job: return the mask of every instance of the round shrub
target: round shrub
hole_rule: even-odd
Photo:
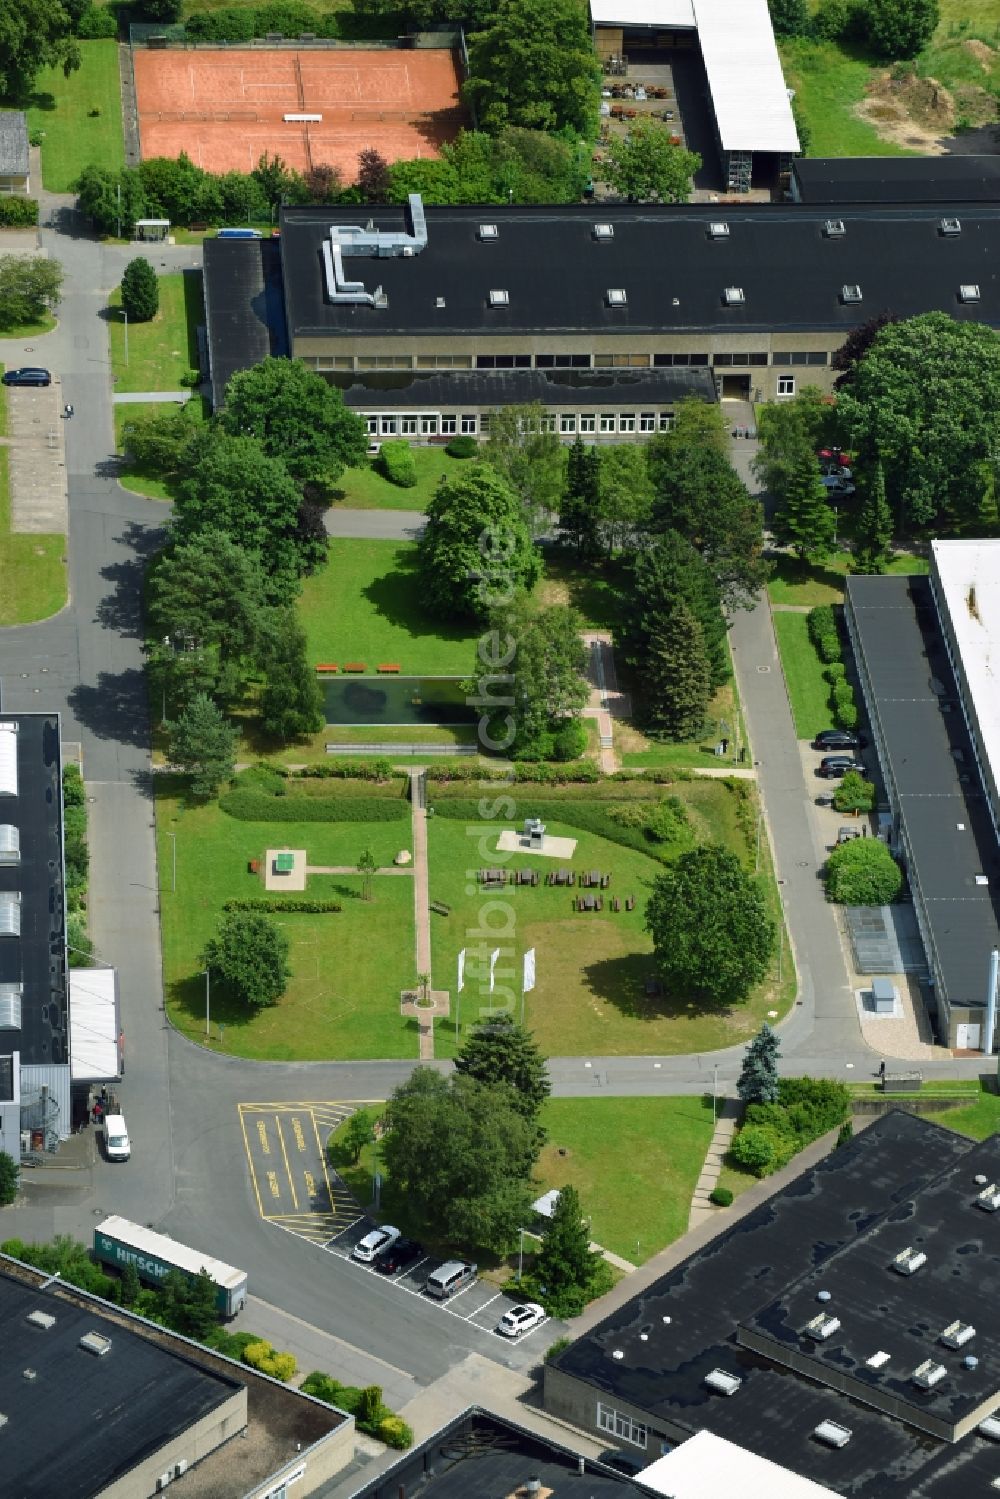
[[[578,759],[585,751],[587,744],[587,736],[583,722],[578,719],[568,719],[553,736],[551,758],[558,762],[566,762]]]
[[[710,1195],[710,1201],[715,1205],[722,1207],[727,1207],[731,1205],[733,1201],[733,1193],[727,1188],[718,1186],[713,1189]]]
[[[445,447],[445,451],[449,456],[459,459],[469,459],[475,457],[478,451],[478,444],[475,438],[466,434],[459,434],[452,438]]]
[[[109,39],[118,37],[118,24],[117,11],[106,6],[89,4],[81,13],[76,25],[76,35],[81,39]]]
[[[890,904],[898,898],[903,888],[903,875],[900,867],[884,843],[874,838],[860,838],[841,845],[830,852],[825,869],[826,890],[828,901],[851,905],[877,905]]]
[[[739,1131],[730,1149],[730,1155],[735,1163],[758,1177],[763,1177],[773,1170],[778,1154],[775,1141],[770,1130],[762,1126],[748,1125]]]
[[[837,661],[831,663],[823,669],[823,677],[832,685],[845,679],[846,673],[846,667],[842,661]]]
[[[390,439],[383,442],[378,456],[377,465],[384,476],[390,482],[400,487],[415,487],[418,481],[416,466],[409,442],[404,439]]]
[[[379,1423],[377,1429],[377,1435],[387,1446],[398,1449],[405,1449],[411,1446],[413,1442],[413,1432],[410,1426],[399,1416],[386,1416]]]

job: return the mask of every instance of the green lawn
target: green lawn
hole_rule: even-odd
[[[934,1116],[937,1123],[978,1140],[985,1139],[1000,1130],[1000,1096],[995,1092],[980,1091],[978,1098],[966,1107],[951,1109]]]
[[[341,476],[334,497],[336,505],[347,508],[425,510],[442,477],[451,477],[460,472],[467,461],[450,457],[443,447],[414,446],[412,452],[418,476],[416,487],[404,488],[391,483],[381,474],[374,463],[360,468],[349,469]]]
[[[614,630],[619,623],[620,607],[619,590],[625,583],[622,569],[612,562],[595,562],[579,565],[568,550],[550,548],[543,553],[544,573],[535,590],[534,596],[540,605],[568,604],[579,612],[588,630]]]
[[[843,602],[844,582],[852,560],[850,551],[836,552],[822,564],[810,564],[784,553],[773,559],[773,573],[768,585],[768,594],[772,603],[811,607],[821,604]],[[903,552],[893,557],[885,571],[890,574],[925,575],[930,567],[926,558]]]
[[[8,449],[0,446],[0,626],[24,624],[48,618],[64,606],[67,600],[67,537],[58,533],[12,533]],[[0,432],[7,432],[6,391],[0,392]]]
[[[823,664],[808,634],[808,615],[776,611],[772,617],[797,737],[810,739],[833,722],[829,704],[830,686],[823,677]]]
[[[463,1035],[490,1001],[487,966],[476,960],[477,930],[484,919],[505,929],[486,946],[502,948],[492,1002],[520,1006],[520,974],[524,951],[536,950],[537,987],[525,997],[525,1019],[545,1055],[680,1054],[738,1044],[758,1029],[769,1009],[788,1009],[795,979],[786,953],[779,998],[776,975],[757,990],[747,1005],[720,1015],[683,1000],[647,997],[644,984],[653,974],[651,940],[642,927],[646,894],[661,865],[651,857],[545,815],[549,834],[577,839],[572,867],[612,873],[603,912],[577,913],[573,906],[577,891],[558,887],[505,887],[499,892],[484,892],[468,873],[493,861],[498,831],[533,813],[532,799],[543,795],[551,808],[553,788],[523,787],[509,822],[467,824],[447,816],[435,789],[438,812],[429,827],[430,895],[451,907],[450,915],[431,914],[435,986],[450,990],[453,1008],[449,1021],[437,1023],[437,1055],[452,1055],[455,1045],[457,953],[464,946],[468,951],[460,1020]],[[746,847],[733,794],[720,784],[708,780],[680,783],[671,788],[684,802],[698,839],[713,837],[745,855]],[[518,854],[506,867],[539,869],[543,877],[555,864],[545,857]],[[610,910],[610,896],[638,898],[634,912]],[[607,800],[616,788],[608,782]]]
[[[675,743],[648,737],[629,721],[615,720],[613,724],[614,741],[624,768],[668,769],[672,767],[697,767],[717,769],[724,764],[738,765],[738,747],[747,745],[747,736],[735,682],[732,676],[714,695],[707,710],[707,732],[699,741]],[[725,762],[716,756],[714,748],[723,735],[730,741]],[[734,732],[734,726],[738,726],[739,734]]]
[[[779,48],[787,85],[795,90],[795,102],[810,133],[809,155],[819,157],[916,155],[882,137],[872,126],[853,112],[864,96],[873,71],[869,61],[851,56],[834,43],[789,38],[782,41]]]
[[[542,1153],[536,1172],[541,1184],[539,1191],[573,1185],[577,1189],[595,1241],[634,1263],[642,1263],[687,1231],[692,1196],[713,1132],[711,1100],[699,1097],[665,1098],[627,1098],[549,1099],[541,1115],[549,1142]]]
[[[28,110],[29,132],[44,131],[41,150],[44,187],[53,192],[70,192],[85,165],[95,163],[114,171],[124,165],[124,156],[117,44],[112,40],[80,42],[81,67],[66,78],[59,67],[40,70]]]
[[[109,325],[112,365],[116,389],[122,392],[169,391],[181,390],[181,377],[198,365],[196,326],[204,319],[201,273],[190,271],[159,276],[159,312],[149,323],[129,323],[127,330],[128,359],[126,363],[126,329],[120,309],[120,292],[117,288],[111,293]]]
[[[379,662],[399,662],[403,674],[466,675],[474,668],[476,631],[463,626],[450,626],[430,617],[424,610],[419,580],[414,565],[416,544],[387,541],[332,539],[327,564],[313,576],[305,579],[298,612],[306,632],[310,662],[364,662],[372,673]]]
[[[308,893],[343,901],[343,910],[337,914],[277,916],[291,938],[292,979],[280,1003],[253,1016],[218,990],[211,998],[212,1049],[235,1055],[269,1060],[386,1057],[416,1057],[416,1025],[399,1017],[399,992],[414,982],[413,889],[410,876],[376,876],[372,903],[360,900],[361,879],[356,875],[309,876]],[[260,880],[248,873],[248,860],[262,858],[267,847],[307,848],[310,864],[355,866],[363,847],[370,846],[379,865],[390,865],[397,851],[412,844],[409,817],[390,823],[251,824],[228,817],[215,803],[195,808],[183,806],[169,789],[157,795],[157,842],[161,897],[161,928],[167,1012],[173,1024],[193,1039],[204,1041],[205,987],[200,953],[215,930],[225,898],[263,894]],[[176,836],[176,887],[173,891],[173,840]]]
[[[173,499],[173,483],[159,474],[132,462],[123,462],[118,471],[119,482],[126,488],[149,497],[168,501]],[[164,412],[167,408],[162,403],[150,402],[116,404],[113,408],[114,414],[116,449],[120,454],[123,450],[122,429],[126,421],[141,416]],[[187,404],[193,420],[198,423],[208,420],[208,402],[196,393]]]

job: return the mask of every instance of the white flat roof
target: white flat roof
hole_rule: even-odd
[[[741,1499],[825,1499],[835,1492],[707,1431],[701,1431],[641,1472],[639,1481],[654,1492],[675,1499],[731,1499],[735,1494]]]
[[[73,1081],[112,1081],[120,1076],[118,1037],[120,1032],[116,969],[104,968],[77,968],[69,970],[71,1076]]]
[[[995,784],[1000,785],[1000,540],[983,540],[932,541],[933,569],[938,578],[946,612],[959,649],[963,668],[973,701],[984,750]]]
[[[591,14],[594,25],[650,27],[668,29],[674,27],[695,27],[695,19],[692,0],[591,0]]]
[[[767,0],[693,0],[697,30],[722,148],[726,151],[798,152],[799,143],[769,15]]]

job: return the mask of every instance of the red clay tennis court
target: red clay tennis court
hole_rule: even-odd
[[[136,48],[133,55],[142,157],[177,157],[183,150],[199,166],[214,171],[250,171],[266,151],[302,172],[323,163],[338,168],[348,183],[356,178],[358,152],[373,146],[389,161],[437,154],[441,144],[454,138],[465,119],[459,103],[459,76],[453,54],[447,50],[312,50],[272,49],[148,51]],[[319,121],[285,121],[284,115],[320,115]]]

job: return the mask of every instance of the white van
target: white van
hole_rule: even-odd
[[[426,1293],[438,1299],[447,1299],[466,1287],[476,1278],[477,1267],[474,1263],[451,1261],[442,1265],[427,1278],[424,1287]]]
[[[104,1141],[106,1158],[111,1161],[128,1160],[131,1152],[130,1143],[124,1118],[122,1114],[107,1114],[104,1120]]]

